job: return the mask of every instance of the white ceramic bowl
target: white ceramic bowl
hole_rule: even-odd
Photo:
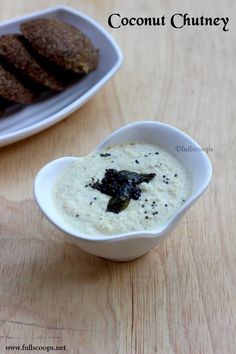
[[[157,122],[147,121],[142,121],[125,126],[112,134],[101,143],[94,151],[102,151],[106,146],[134,141],[156,144],[167,151],[179,160],[191,174],[192,178],[192,192],[185,204],[158,230],[148,231],[142,231],[109,236],[105,235],[97,236],[86,235],[81,232],[66,224],[56,210],[53,203],[52,196],[52,189],[58,175],[79,158],[73,157],[66,157],[55,160],[43,167],[38,173],[35,180],[34,190],[36,201],[43,212],[52,223],[68,234],[72,242],[79,246],[82,249],[94,255],[118,261],[125,261],[134,259],[141,256],[154,247],[166,238],[188,208],[197,200],[207,187],[210,181],[212,173],[212,169],[211,164],[207,156],[193,139],[181,131],[169,125]],[[186,147],[186,152],[182,147]]]
[[[0,24],[0,35],[10,33],[15,33],[19,32],[19,27],[22,22],[39,17],[43,17],[59,19],[81,29],[88,36],[99,51],[99,64],[96,70],[90,73],[80,80],[76,82],[61,93],[53,94],[46,94],[45,97],[32,104],[28,105],[18,110],[15,105],[7,110],[7,114],[0,118],[0,147],[27,137],[51,126],[66,117],[84,104],[114,75],[120,67],[123,61],[123,55],[120,49],[112,37],[103,27],[90,17],[78,11],[62,5],[56,7],[47,9],[36,13],[26,15],[16,19],[4,22]]]

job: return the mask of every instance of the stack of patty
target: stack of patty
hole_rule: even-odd
[[[10,103],[29,104],[35,101],[40,94],[46,90],[51,90],[57,92],[64,90],[71,81],[79,78],[83,75],[95,70],[98,64],[98,51],[93,45],[88,37],[77,28],[56,19],[39,18],[22,23],[20,27],[22,34],[7,34],[0,37],[0,113],[4,111],[4,107]]]

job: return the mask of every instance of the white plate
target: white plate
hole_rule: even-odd
[[[24,21],[38,17],[56,18],[64,21],[76,27],[79,27],[91,40],[95,46],[100,52],[98,68],[93,72],[87,75],[81,80],[71,86],[61,93],[57,94],[52,94],[38,102],[25,107],[18,110],[10,111],[8,115],[0,118],[0,145],[1,147],[32,135],[47,128],[61,120],[76,110],[89,100],[116,72],[120,67],[123,61],[123,57],[122,52],[108,32],[95,21],[88,16],[66,6],[58,6],[47,10],[21,17],[20,18],[5,22],[0,25],[0,34],[13,33],[19,32],[19,24]]]

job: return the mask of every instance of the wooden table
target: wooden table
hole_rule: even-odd
[[[81,1],[69,0],[64,2],[94,17],[112,33],[124,52],[125,62],[121,70],[89,103],[66,119],[50,129],[0,150],[0,256],[0,353],[20,351],[6,351],[5,345],[66,346],[66,353],[97,354],[145,354],[160,353],[227,354],[236,352],[236,298],[235,294],[236,270],[235,204],[236,196],[235,180],[236,110],[235,60],[236,45],[233,16],[236,12],[234,0],[219,1],[179,1],[177,8],[175,1],[145,1],[127,2],[119,0]],[[214,168],[213,180],[207,192],[187,214],[169,239],[143,257],[133,262],[118,264],[88,255],[67,241],[67,237],[52,226],[40,212],[34,201],[32,189],[35,173],[47,162],[61,156],[86,154],[98,144],[105,136],[126,123],[143,119],[157,120],[172,124],[195,138],[203,146],[214,150],[208,153]],[[169,16],[177,11],[197,16],[230,16],[229,32],[223,32],[222,28],[192,27],[176,30],[168,26],[160,28],[129,27],[113,30],[107,27],[107,18],[111,13],[118,12],[123,16]],[[0,2],[0,18],[3,20],[58,4],[56,0],[38,1],[9,0]]]

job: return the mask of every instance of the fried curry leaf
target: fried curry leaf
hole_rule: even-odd
[[[145,174],[141,174],[125,170],[118,171],[114,169],[107,169],[104,177],[100,182],[98,181],[92,184],[91,183],[91,187],[98,190],[102,193],[108,195],[112,197],[109,201],[107,208],[107,211],[115,213],[119,213],[128,207],[130,199],[138,200],[141,195],[141,189],[137,186],[142,183],[149,183],[156,175],[155,173]]]
[[[112,212],[117,214],[128,207],[130,201],[130,197],[122,195],[118,196],[117,196],[110,198],[110,199],[107,206],[107,210],[108,212]]]

